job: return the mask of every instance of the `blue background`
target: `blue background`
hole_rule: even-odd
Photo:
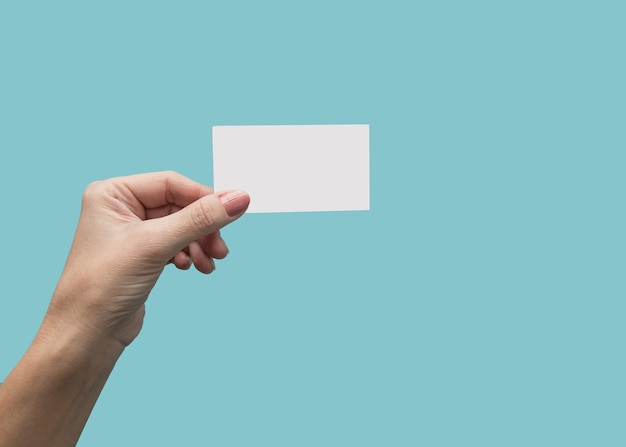
[[[368,123],[371,127],[371,211],[248,215],[224,231],[232,253],[210,277],[168,268],[150,297],[144,330],[118,363],[84,431],[80,446],[142,445],[291,446],[483,446],[625,445],[625,215],[624,207],[626,128],[625,8],[620,1],[526,1],[354,2],[320,0],[308,3],[267,1],[177,2],[3,2],[0,6],[0,186],[3,202],[0,328],[0,378],[5,377],[32,340],[64,263],[74,231],[84,187],[94,179],[171,168],[208,185],[212,182],[211,126],[222,124]]]

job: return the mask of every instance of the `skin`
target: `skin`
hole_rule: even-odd
[[[122,177],[91,183],[84,192],[81,213],[74,239],[66,264],[40,328],[28,350],[0,387],[0,447],[75,446],[97,399],[118,358],[140,332],[145,314],[145,303],[150,292],[166,265],[170,263],[183,270],[193,266],[206,275],[215,269],[214,259],[223,259],[229,252],[218,230],[243,215],[249,202],[248,194],[240,191],[214,194],[212,189],[173,172],[161,172]]]

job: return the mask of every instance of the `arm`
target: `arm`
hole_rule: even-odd
[[[27,446],[63,447],[75,445],[103,387],[118,358],[141,330],[148,295],[166,264],[173,263],[180,269],[187,269],[193,264],[200,272],[209,273],[215,268],[213,259],[225,258],[228,250],[218,230],[241,216],[249,204],[249,195],[239,191],[214,194],[211,189],[171,172],[115,178],[90,185],[84,193],[81,214],[68,259],[41,326],[28,350],[0,387],[0,447]]]

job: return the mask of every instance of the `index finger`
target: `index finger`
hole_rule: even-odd
[[[125,186],[132,195],[143,205],[145,209],[151,209],[161,207],[167,205],[175,205],[179,207],[184,207],[194,202],[200,198],[213,193],[212,188],[192,180],[174,171],[157,172],[140,174],[115,178],[113,181]]]

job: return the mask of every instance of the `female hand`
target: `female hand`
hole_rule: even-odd
[[[74,240],[63,273],[53,297],[46,318],[56,325],[73,325],[89,334],[114,338],[125,346],[132,342],[141,329],[144,313],[144,303],[165,265],[171,262],[181,269],[188,269],[192,263],[199,272],[210,273],[215,269],[214,259],[224,258],[229,252],[218,230],[241,216],[249,205],[249,197],[244,191],[232,191],[213,194],[212,189],[173,172],[159,172],[122,177],[91,183],[84,192],[82,209]]]
[[[249,205],[249,197],[244,191],[230,191],[214,194],[211,188],[201,185],[173,172],[162,172],[115,178],[90,184],[84,193],[82,209],[74,240],[65,267],[39,331],[26,353],[0,387],[0,447],[20,446],[25,447],[37,446],[64,447],[74,446],[105,383],[118,358],[140,331],[145,311],[144,303],[165,265],[171,262],[181,269],[187,269],[193,263],[200,272],[209,273],[215,268],[213,259],[226,257],[228,250],[218,230],[241,216]]]

